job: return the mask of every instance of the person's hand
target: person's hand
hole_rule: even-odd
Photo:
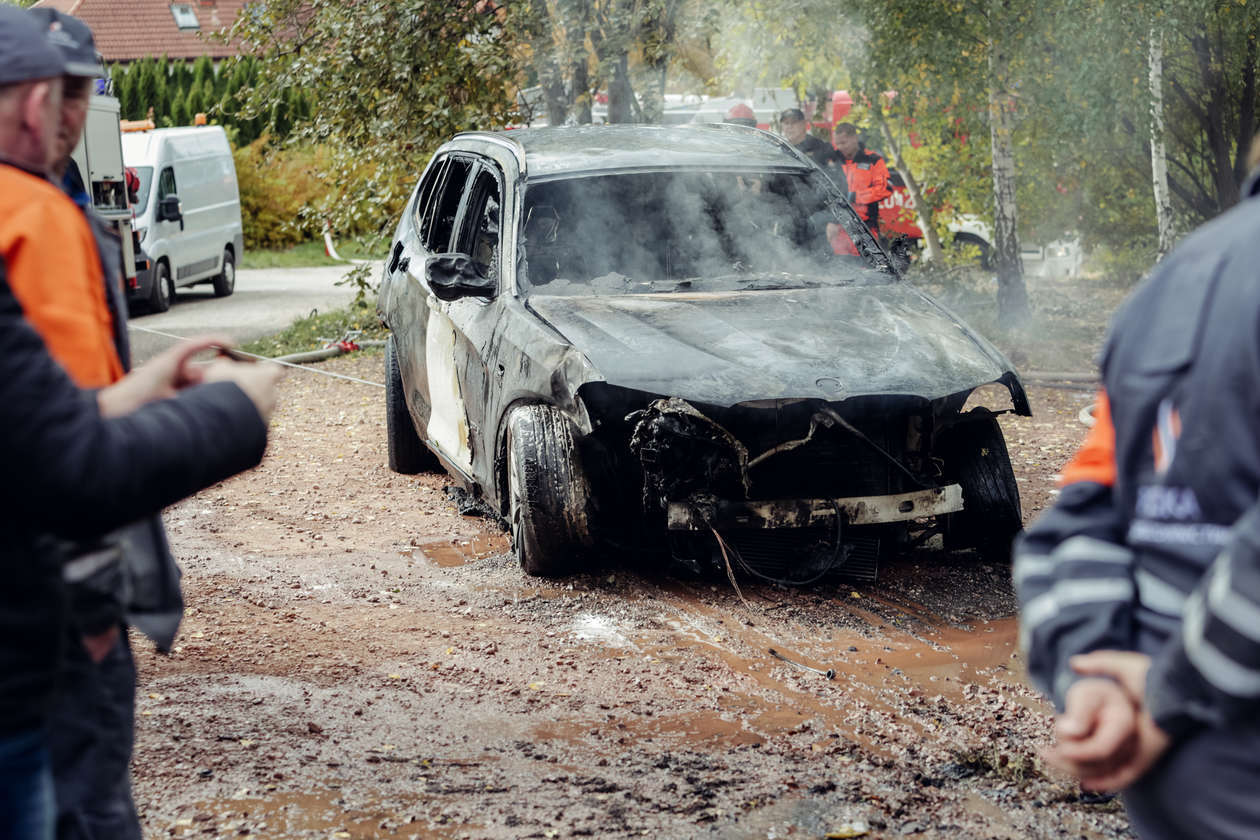
[[[1075,673],[1088,677],[1105,677],[1113,679],[1121,685],[1137,705],[1144,705],[1146,680],[1151,663],[1150,656],[1130,651],[1108,650],[1102,650],[1071,657],[1069,664]]]
[[[1087,677],[1076,682],[1068,689],[1064,713],[1055,720],[1055,745],[1043,754],[1048,763],[1081,779],[1083,786],[1088,780],[1109,779],[1132,761],[1138,751],[1139,739],[1139,710],[1134,700],[1118,682],[1107,678]]]
[[[280,365],[267,363],[245,363],[231,361],[225,358],[218,358],[203,366],[200,372],[202,379],[205,383],[224,381],[234,382],[249,397],[265,423],[269,423],[277,401],[276,386],[283,377],[285,371]]]
[[[81,641],[93,664],[99,664],[119,641],[120,628],[116,625],[98,634],[81,636]]]
[[[1088,678],[1107,677],[1118,682],[1138,707],[1137,741],[1132,756],[1122,764],[1080,779],[1087,789],[1113,791],[1127,787],[1141,777],[1167,751],[1171,740],[1155,723],[1146,707],[1146,682],[1151,663],[1150,656],[1133,652],[1107,650],[1073,657],[1069,662],[1075,672]]]
[[[202,336],[182,342],[166,350],[128,374],[122,380],[97,392],[98,407],[104,417],[116,417],[130,413],[146,403],[171,397],[181,389],[201,382],[203,366],[192,363],[197,354],[213,348],[228,345],[231,341],[221,336]]]

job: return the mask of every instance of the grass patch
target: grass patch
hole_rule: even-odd
[[[318,312],[296,320],[292,325],[280,332],[243,345],[242,349],[247,352],[270,357],[318,349],[324,346],[326,342],[320,339],[339,339],[349,330],[362,330],[361,338],[374,339],[384,339],[389,332],[380,323],[375,313],[376,301],[374,297],[370,297],[346,307],[322,313]]]
[[[280,268],[345,265],[345,263],[334,260],[326,255],[323,242],[312,240],[288,248],[271,250],[257,249],[246,249],[239,268],[249,269]],[[349,239],[337,245],[339,254],[345,259],[365,259],[384,258],[384,254],[378,253],[362,240]]]

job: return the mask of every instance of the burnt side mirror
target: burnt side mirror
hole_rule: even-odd
[[[177,194],[169,194],[161,198],[158,205],[158,221],[178,221],[182,222],[182,215],[179,198]]]
[[[477,265],[469,255],[460,253],[437,254],[427,259],[425,270],[425,275],[429,286],[435,296],[444,301],[451,301],[467,297],[494,298],[497,292],[496,280],[483,276]]]

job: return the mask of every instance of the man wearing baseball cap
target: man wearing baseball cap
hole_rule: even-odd
[[[44,177],[54,155],[65,64],[60,52],[48,45],[34,19],[24,9],[0,4],[0,253],[7,263],[12,251],[20,271],[41,273],[49,267],[40,254],[28,259],[26,253],[40,246],[26,235],[47,221],[57,222],[56,232],[90,245],[90,232],[71,203]],[[47,840],[52,837],[54,804],[50,761],[44,730],[46,711],[56,678],[61,636],[56,606],[40,596],[42,578],[35,569],[5,569],[6,585],[0,588],[0,621],[7,639],[0,649],[0,824],[13,840]]]
[[[92,233],[84,216],[48,178],[54,164],[59,160],[62,93],[67,64],[60,51],[48,41],[36,18],[30,12],[3,5],[0,14],[0,255],[6,260],[11,289],[54,356],[82,387],[100,388],[120,379],[124,369],[114,342],[114,322],[109,310],[104,277]]]
[[[75,573],[77,559],[98,556],[99,541],[69,551],[65,583],[74,609],[66,633],[58,694],[50,709],[49,742],[56,803],[56,833],[59,840],[140,840],[141,830],[131,794],[129,766],[134,738],[135,666],[125,627],[132,603],[127,592],[149,591],[137,578],[112,570],[82,579]],[[60,120],[51,170],[90,226],[112,328],[112,343],[123,372],[130,368],[126,305],[121,274],[121,247],[116,234],[97,216],[72,155],[83,133],[95,80],[106,74],[89,27],[81,20],[50,7],[30,9],[30,15],[42,26],[47,42],[60,51],[65,62]],[[160,631],[155,633],[145,617],[136,621],[164,650],[169,649],[184,608],[178,585],[179,570],[169,552],[160,517],[154,516],[121,530],[115,537],[127,555],[121,569],[140,570],[141,579],[166,581],[158,607]],[[81,384],[89,383],[93,368],[68,369]]]

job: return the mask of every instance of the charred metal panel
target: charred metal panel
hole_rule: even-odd
[[[832,401],[863,394],[913,395],[930,400],[998,381],[1011,371],[999,354],[973,331],[951,319],[915,290],[897,283],[874,286],[684,294],[653,294],[598,297],[532,297],[529,305],[586,355],[609,383],[642,391],[675,395],[690,401],[726,407],[753,399],[816,398]]]
[[[964,507],[961,487],[957,483],[907,493],[884,496],[825,499],[793,499],[756,502],[711,498],[671,502],[667,509],[667,526],[672,530],[704,530],[729,527],[767,529],[821,527],[834,527],[837,516],[843,516],[845,524],[855,526],[899,522],[961,511]]]

